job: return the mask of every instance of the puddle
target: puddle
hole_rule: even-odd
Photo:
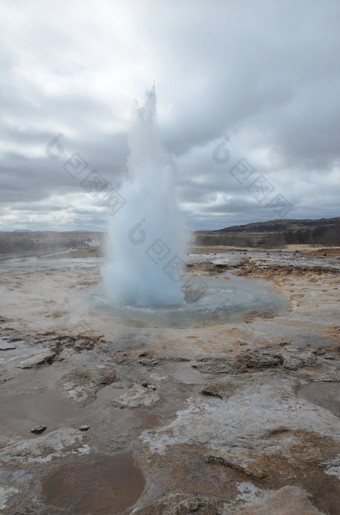
[[[42,392],[37,391],[27,392],[19,391],[24,388],[24,384],[20,385],[14,384],[11,382],[8,384],[7,391],[11,386],[13,390],[13,396],[7,395],[4,388],[1,389],[0,403],[0,413],[3,415],[2,420],[2,430],[4,434],[13,435],[19,435],[25,438],[30,433],[30,429],[37,425],[47,425],[49,432],[58,429],[62,426],[79,426],[87,422],[87,412],[79,405],[70,399],[64,398],[58,390],[53,389]]]
[[[111,456],[95,456],[91,461],[81,461],[61,467],[43,480],[42,493],[46,500],[46,504],[54,506],[67,511],[67,513],[78,513],[105,514],[110,515],[122,512],[136,503],[143,491],[145,483],[142,471],[135,466],[131,455],[126,454]]]
[[[340,382],[315,382],[303,386],[299,389],[298,394],[301,397],[313,403],[330,411],[337,416],[340,417]]]

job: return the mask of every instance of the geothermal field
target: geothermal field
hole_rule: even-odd
[[[42,234],[29,239],[39,242],[40,253],[15,251],[1,256],[0,311],[1,472],[0,507],[5,514],[189,514],[339,514],[340,489],[340,333],[339,318],[340,248],[299,245],[275,249],[198,245],[191,239],[175,201],[171,162],[160,145],[155,119],[156,96],[154,89],[148,93],[145,105],[139,109],[130,135],[129,178],[119,190],[124,206],[110,218],[107,234],[87,238],[74,234],[63,251],[55,236],[49,235],[50,253]]]
[[[340,481],[340,381],[339,312],[340,250],[303,247],[283,250],[240,249],[190,246],[182,281],[187,284],[185,304],[174,306],[145,306],[113,307],[106,298],[101,271],[106,262],[96,247],[37,257],[18,256],[1,260],[0,390],[1,394],[1,485],[1,513],[58,513],[213,514],[292,514],[339,513]],[[41,425],[41,435],[30,432]]]

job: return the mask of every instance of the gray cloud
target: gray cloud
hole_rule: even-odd
[[[0,230],[42,225],[50,229],[104,228],[105,212],[62,167],[72,153],[78,153],[87,161],[89,170],[96,169],[109,181],[121,180],[128,152],[127,135],[133,114],[135,97],[140,100],[155,78],[159,102],[158,117],[164,146],[173,154],[177,167],[179,201],[194,228],[214,228],[277,217],[277,213],[266,206],[275,195],[281,194],[293,205],[288,217],[335,216],[339,214],[340,174],[340,70],[338,64],[340,4],[331,0],[320,2],[316,0],[241,1],[203,0],[182,2],[175,0],[110,1],[106,0],[50,4],[37,0],[12,2],[4,0],[0,8],[0,131]],[[238,183],[229,170],[241,158],[245,158],[255,169],[253,179],[263,174],[274,190],[265,202],[259,202],[248,189],[249,183]],[[61,131],[64,153],[59,160],[49,159],[45,151],[47,143]],[[212,152],[227,135],[230,154],[229,163],[219,164],[212,159]]]

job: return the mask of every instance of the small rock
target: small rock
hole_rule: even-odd
[[[31,428],[31,433],[36,434],[41,434],[46,430],[47,426],[46,426],[40,425],[42,426],[38,426],[32,429]]]
[[[186,495],[179,492],[173,492],[168,495],[163,497],[156,503],[145,507],[138,511],[138,515],[159,514],[189,514],[193,513],[206,514],[206,515],[211,514],[217,515],[218,514],[226,513],[223,509],[223,501],[218,501],[211,496],[205,495],[200,496],[198,495],[190,496],[190,494]]]
[[[22,341],[21,338],[13,336],[14,337],[7,337],[7,341],[11,343],[16,342],[20,342]]]
[[[79,430],[82,431],[88,431],[90,427],[89,425],[83,425],[79,427]]]
[[[11,350],[16,349],[16,346],[11,343],[7,342],[8,341],[2,340],[0,338],[0,350],[4,351],[7,350]]]
[[[84,370],[74,369],[67,373],[62,377],[60,382],[62,387],[66,392],[67,396],[79,402],[84,401],[90,398],[95,399],[98,391],[104,387],[113,383],[117,378],[115,371],[108,367],[98,369],[90,368],[85,368]]]
[[[152,390],[156,390],[156,386],[154,385],[149,385],[146,387]]]
[[[202,389],[201,392],[203,395],[215,397],[222,399],[223,399],[222,395],[218,392],[216,388],[212,387],[206,387]]]
[[[150,407],[158,403],[161,399],[159,395],[155,392],[148,388],[145,388],[136,383],[135,385],[123,394],[118,400],[120,404],[126,407],[132,408],[145,407]]]
[[[144,366],[148,366],[152,367],[156,366],[159,362],[158,360],[152,359],[141,359],[143,360],[139,360],[138,363]]]
[[[148,383],[146,382],[142,382],[142,386],[146,388],[147,386],[148,388]]]
[[[290,370],[296,370],[303,367],[307,366],[311,366],[315,365],[316,360],[315,356],[312,352],[308,351],[304,352],[297,352],[289,351],[282,353],[283,363],[283,367]]]
[[[204,359],[198,360],[203,362],[192,365],[192,369],[193,368],[204,374],[217,375],[221,374],[232,375],[236,375],[242,373],[246,371],[245,367],[239,363],[235,363],[229,362],[224,359],[212,358],[208,359]]]
[[[263,349],[259,350],[255,349],[256,350],[251,350],[239,356],[239,359],[247,368],[262,369],[280,366],[283,362],[283,358],[274,351],[270,350]]]
[[[167,379],[168,377],[167,375],[155,373],[150,374],[150,376],[153,380],[157,382],[161,382]]]
[[[289,370],[298,370],[298,369],[303,367],[305,365],[304,364],[303,360],[293,356],[288,356],[285,356],[284,361],[284,365],[283,363],[284,368],[288,369]]]
[[[52,351],[47,351],[42,353],[34,355],[27,359],[20,362],[17,366],[19,368],[25,369],[30,368],[32,368],[36,366],[50,362],[54,357],[56,352]]]
[[[6,443],[6,446],[0,449],[0,460],[2,467],[4,463],[22,463],[20,464],[45,463],[50,462],[62,457],[69,456],[89,454],[90,448],[87,444],[83,443],[83,435],[78,429],[65,427],[43,434],[38,438],[31,438],[20,440],[12,440]]]
[[[20,493],[18,492],[20,491],[16,488],[4,486],[0,486],[0,510],[4,510],[6,508],[8,499],[14,494]]]

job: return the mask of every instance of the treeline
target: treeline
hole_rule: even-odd
[[[208,246],[206,245],[215,246],[213,245],[221,246],[250,247],[258,246],[263,238],[263,235],[256,237],[252,235],[239,234],[233,233],[235,234],[218,233],[201,232],[195,234],[195,244],[197,245]]]
[[[332,226],[320,226],[313,228],[301,230],[301,229],[293,232],[289,231],[283,233],[285,244],[301,244],[324,245],[340,245],[340,223]]]

